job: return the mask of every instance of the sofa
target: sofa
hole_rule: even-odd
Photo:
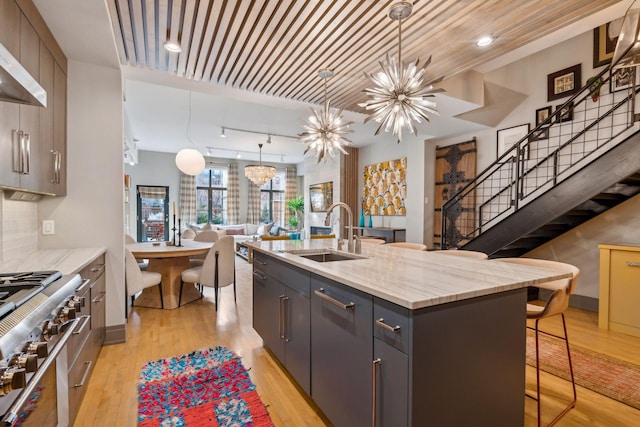
[[[241,224],[230,225],[210,224],[187,224],[187,227],[183,231],[183,239],[193,239],[200,231],[211,230],[217,231],[221,235],[229,235],[233,236],[235,242],[237,242],[251,239],[255,236],[260,237],[264,235],[282,235],[286,234],[286,230],[279,226],[272,223],[268,224],[258,224],[245,223]]]

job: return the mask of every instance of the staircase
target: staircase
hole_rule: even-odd
[[[605,69],[598,77],[602,83],[599,96],[594,99],[594,90],[587,85],[546,120],[537,126],[443,205],[442,249],[458,248],[486,252],[491,258],[520,256],[640,193],[640,126],[634,120],[634,99],[637,88],[609,92],[609,70]],[[563,109],[572,111],[573,120],[568,120],[560,114]],[[542,134],[545,138],[534,137]]]

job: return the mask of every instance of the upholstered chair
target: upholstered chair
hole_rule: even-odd
[[[232,236],[221,236],[213,245],[207,254],[202,266],[198,266],[183,271],[181,275],[179,306],[181,302],[182,291],[185,283],[191,283],[214,288],[215,308],[217,312],[218,306],[218,292],[219,288],[233,284],[234,290],[234,302],[236,298],[235,256],[234,248],[235,244]]]
[[[156,272],[142,271],[139,266],[137,261],[129,249],[125,247],[125,273],[126,293],[131,299],[131,306],[134,306],[135,295],[145,289],[154,286],[158,286],[160,297],[161,307],[164,308],[163,300],[162,281],[162,277],[160,273]]]

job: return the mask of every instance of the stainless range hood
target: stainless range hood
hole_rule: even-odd
[[[6,101],[38,106],[47,107],[47,93],[40,85],[8,50],[0,43],[0,101]]]

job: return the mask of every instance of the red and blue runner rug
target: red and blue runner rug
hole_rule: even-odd
[[[261,401],[248,374],[237,355],[229,349],[222,347],[202,349],[180,356],[149,362],[142,367],[138,387],[139,400],[138,409],[138,426],[144,427],[159,426],[165,427],[173,426],[180,427],[185,426],[268,427],[273,425],[265,406]]]

